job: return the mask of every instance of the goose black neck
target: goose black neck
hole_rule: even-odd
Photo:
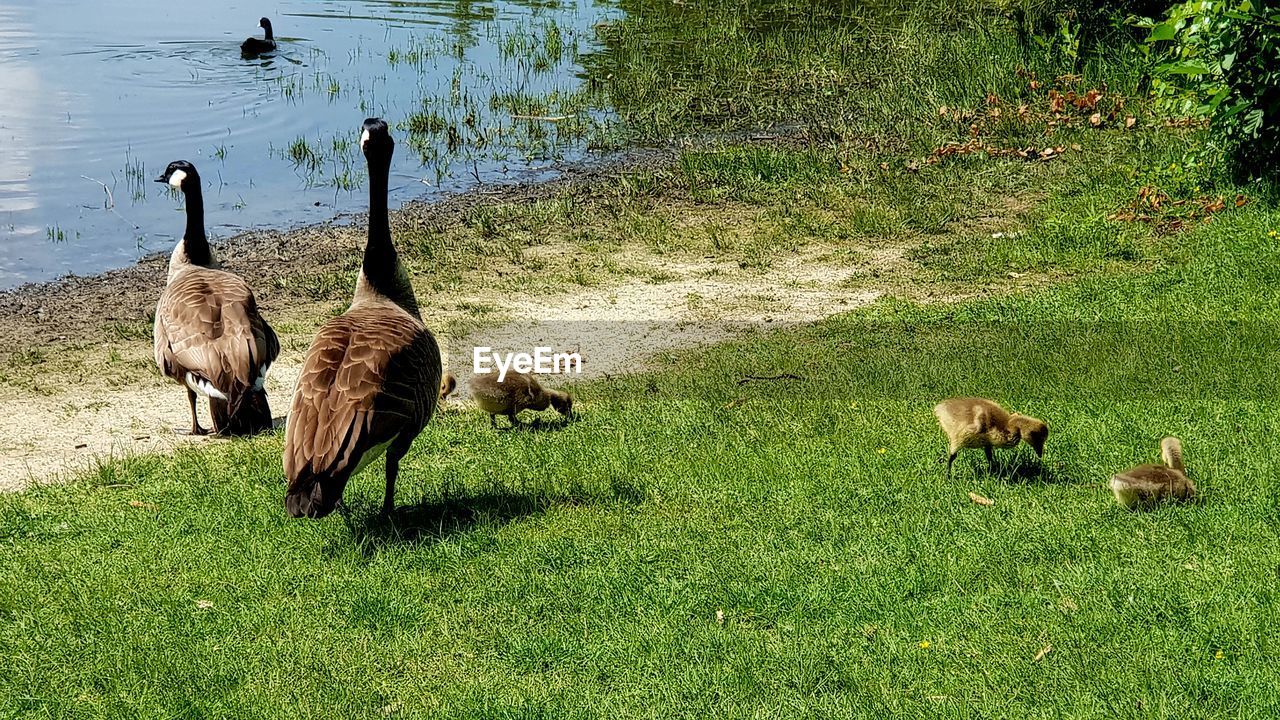
[[[204,210],[201,183],[199,177],[190,174],[180,186],[185,196],[186,228],[183,237],[186,255],[191,263],[207,267],[213,263],[204,224]]]
[[[389,224],[388,209],[388,193],[390,158],[369,158],[369,206],[368,235],[362,267],[365,278],[376,291],[416,316],[418,311],[415,297],[392,241]]]
[[[265,40],[270,42],[274,40],[273,31],[272,27],[270,22],[266,22],[263,27],[265,32]]]

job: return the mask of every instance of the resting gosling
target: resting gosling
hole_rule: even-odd
[[[962,448],[983,448],[990,468],[994,466],[993,448],[1012,448],[1021,441],[1025,441],[1032,446],[1038,457],[1042,457],[1049,429],[1043,421],[1017,413],[1011,413],[993,401],[980,398],[951,398],[943,401],[934,407],[934,412],[942,429],[949,439],[949,454],[947,460],[947,476],[951,476],[952,463]]]
[[[1173,437],[1165,437],[1161,443],[1161,453],[1164,464],[1147,464],[1131,468],[1113,476],[1110,482],[1110,486],[1118,502],[1127,509],[1150,508],[1167,499],[1186,501],[1195,497],[1196,488],[1185,472],[1180,439]]]
[[[532,375],[511,371],[505,374],[504,381],[499,382],[497,373],[476,374],[469,382],[469,386],[478,406],[490,415],[491,425],[496,428],[496,416],[500,414],[508,417],[512,428],[520,424],[517,415],[524,410],[542,411],[552,406],[565,417],[570,417],[572,412],[572,398],[562,391],[544,389]]]
[[[455,392],[458,384],[455,376],[450,372],[445,372],[444,376],[441,381],[440,388],[439,400],[444,401],[450,395]]]

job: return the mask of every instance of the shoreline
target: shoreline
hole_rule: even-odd
[[[163,287],[169,251],[158,251],[144,256],[132,265],[88,275],[68,275],[51,280],[31,282],[0,291],[0,362],[19,352],[27,341],[42,343],[83,341],[87,332],[115,322],[135,322],[148,316]],[[293,273],[335,266],[343,254],[360,250],[343,241],[353,231],[363,235],[362,213],[344,213],[326,221],[287,229],[251,229],[213,242],[214,253],[222,267],[243,277],[253,289],[260,302],[268,307],[282,299],[299,295],[274,281]],[[531,201],[555,196],[575,186],[596,182],[616,173],[659,169],[672,163],[676,149],[636,147],[609,153],[590,161],[575,161],[557,169],[557,176],[548,180],[482,185],[436,199],[409,200],[391,212],[393,228],[409,224],[440,226],[457,223],[464,213],[480,205]],[[124,303],[111,301],[123,297]]]

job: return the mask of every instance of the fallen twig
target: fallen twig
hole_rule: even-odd
[[[115,205],[113,194],[107,185],[101,181],[85,175],[81,175],[82,178],[98,184],[102,187],[108,198],[108,204],[106,209],[110,210],[114,209]]]

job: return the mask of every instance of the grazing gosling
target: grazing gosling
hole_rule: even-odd
[[[512,428],[520,424],[517,415],[524,410],[542,411],[552,406],[565,417],[570,417],[572,412],[572,398],[564,392],[544,389],[532,375],[509,371],[502,382],[498,381],[497,373],[476,374],[469,382],[469,386],[478,406],[490,415],[491,425],[496,428],[496,416],[500,414],[508,417]]]
[[[990,468],[994,467],[993,448],[1012,448],[1023,440],[1032,446],[1038,457],[1042,457],[1049,429],[1043,421],[1017,413],[1011,413],[993,401],[980,398],[952,398],[943,401],[934,407],[934,412],[942,429],[949,439],[949,454],[947,460],[947,477],[951,476],[952,465],[960,450],[966,448],[983,448]]]
[[[1182,455],[1182,446],[1179,438],[1167,437],[1161,441],[1161,453],[1164,464],[1147,464],[1131,468],[1113,476],[1110,482],[1111,489],[1118,502],[1127,509],[1151,508],[1167,499],[1186,501],[1195,497],[1196,488],[1185,472]]]
[[[441,380],[439,398],[440,401],[444,401],[450,395],[456,391],[458,383],[456,377],[450,372],[446,372]]]

